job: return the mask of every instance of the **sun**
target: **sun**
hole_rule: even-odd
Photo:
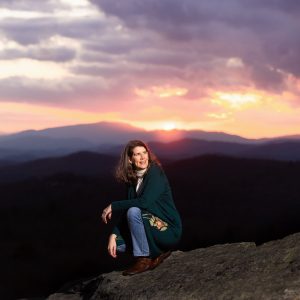
[[[165,122],[163,125],[163,130],[168,131],[170,131],[176,129],[176,124],[173,122]]]

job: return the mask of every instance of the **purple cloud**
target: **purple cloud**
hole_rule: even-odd
[[[145,89],[161,85],[166,85],[182,87],[188,90],[185,99],[200,100],[206,96],[207,90],[236,90],[255,86],[260,89],[279,93],[286,89],[286,73],[300,77],[300,66],[298,62],[298,53],[300,53],[299,22],[300,6],[297,1],[291,0],[280,1],[276,0],[263,1],[255,0],[229,0],[225,1],[213,0],[146,0],[91,0],[104,14],[94,15],[90,18],[64,18],[54,13],[54,8],[64,8],[63,2],[49,1],[0,1],[1,5],[10,9],[29,10],[51,13],[44,17],[28,19],[6,18],[0,21],[0,32],[7,40],[16,42],[21,47],[3,49],[0,53],[1,60],[11,60],[17,58],[28,58],[40,61],[50,61],[67,64],[61,66],[73,74],[66,79],[64,85],[57,89],[48,82],[26,78],[8,78],[0,80],[1,99],[26,99],[26,101],[43,101],[51,103],[60,103],[65,101],[66,105],[78,105],[83,101],[85,92],[94,104],[100,101],[105,102],[109,97],[119,103],[135,97],[134,92],[135,88]],[[46,44],[54,36],[75,42],[68,44]],[[235,59],[241,63],[232,67],[227,61]]]
[[[300,76],[300,69],[297,58],[300,48],[300,39],[298,33],[300,29],[300,3],[291,0],[285,1],[272,0],[268,1],[227,0],[229,1],[205,0],[200,1],[190,0],[183,1],[177,0],[151,0],[147,1],[129,0],[92,0],[91,2],[97,5],[108,14],[116,16],[121,20],[134,32],[150,30],[165,39],[165,43],[161,41],[156,44],[163,48],[169,44],[183,47],[184,51],[188,48],[186,44],[191,44],[198,53],[200,57],[210,53],[212,58],[240,57],[247,65],[251,73],[253,82],[259,88],[278,90],[278,86],[283,88],[283,77],[275,70],[280,69],[296,76]],[[170,51],[172,56],[172,47]]]
[[[25,49],[16,49],[4,50],[0,51],[0,59],[6,60],[10,60],[20,58],[28,58],[41,61],[46,61],[65,62],[69,61],[75,58],[76,50],[65,47],[28,47]]]
[[[111,81],[110,83],[102,81],[96,78],[95,80],[75,80],[72,78],[65,78],[62,82],[62,80],[35,79],[19,77],[11,77],[0,80],[1,99],[9,99],[14,102],[20,102],[37,103],[43,105],[53,105],[57,107],[80,108],[80,109],[90,111],[94,109],[102,109],[102,111],[111,109],[116,105],[122,107],[122,102],[130,99],[132,96],[128,87],[130,83],[120,80],[117,82]]]
[[[66,20],[56,17],[46,17],[44,18],[38,18],[26,20],[16,19],[0,20],[1,30],[7,37],[22,45],[29,46],[27,45],[37,44],[41,41],[56,35],[82,40],[90,39],[94,35],[100,35],[104,33],[107,25],[102,21],[94,18],[92,19],[82,19],[78,20],[74,19]]]
[[[52,11],[57,7],[57,3],[51,0],[45,0],[41,1],[35,0],[28,0],[24,1],[16,0],[0,0],[0,4],[2,8],[6,8],[11,9],[25,11],[44,11],[42,12],[48,11]]]

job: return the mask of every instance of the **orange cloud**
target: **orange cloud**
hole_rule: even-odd
[[[177,97],[181,97],[187,94],[188,92],[189,91],[185,88],[172,86],[165,85],[167,86],[153,86],[149,88],[145,89],[135,89],[135,94],[140,97],[146,98],[147,97],[155,97],[162,98]]]

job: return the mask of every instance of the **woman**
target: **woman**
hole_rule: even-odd
[[[180,217],[174,204],[170,187],[167,178],[158,161],[146,144],[138,140],[134,140],[128,142],[121,155],[120,161],[116,173],[116,177],[127,184],[128,190],[126,200],[118,201],[113,202],[103,210],[102,219],[106,225],[113,212],[121,212],[119,220],[112,233],[109,237],[108,248],[108,252],[113,258],[117,258],[116,251],[123,251],[127,248],[132,249],[135,260],[134,265],[123,272],[123,275],[132,275],[153,269],[161,263],[164,259],[170,255],[170,250],[176,246],[180,239],[182,230]]]

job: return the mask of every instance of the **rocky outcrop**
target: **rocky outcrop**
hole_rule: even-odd
[[[247,299],[300,299],[300,233],[296,233],[279,240],[271,241],[259,246],[249,242],[216,245],[187,252],[176,251],[156,269],[130,277],[122,276],[121,272],[114,272],[106,274],[65,287],[60,291],[48,297],[48,300],[73,300],[124,299]]]

